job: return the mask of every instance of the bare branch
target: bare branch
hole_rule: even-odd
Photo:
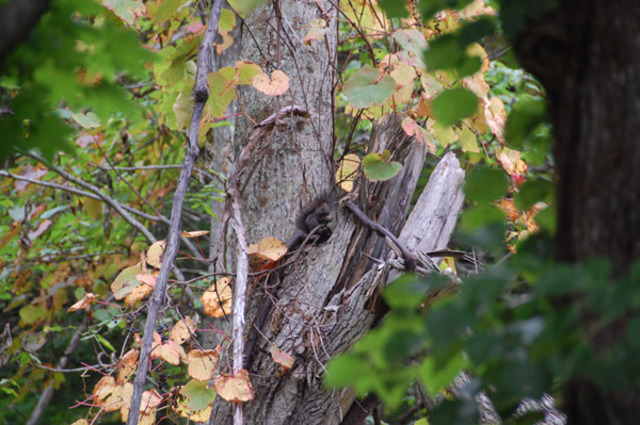
[[[185,197],[188,188],[190,176],[199,153],[198,142],[199,127],[204,107],[209,95],[207,83],[207,78],[211,70],[211,48],[218,31],[219,20],[222,7],[222,0],[215,0],[211,6],[208,25],[199,48],[196,78],[193,94],[194,107],[189,132],[189,142],[181,174],[174,194],[170,227],[159,275],[153,292],[148,305],[148,313],[145,326],[138,366],[136,374],[127,425],[137,425],[142,397],[143,388],[149,368],[152,341],[158,312],[164,301],[166,294],[167,280],[177,253],[177,244],[180,232],[180,220]]]
[[[113,208],[133,227],[142,233],[149,242],[153,243],[157,240],[149,230],[126,211],[119,202],[104,193],[97,187],[74,176],[46,160],[38,154],[31,152],[27,152],[24,154],[40,162],[67,180],[75,184],[88,190],[96,195],[102,200],[108,204]]]
[[[42,186],[60,190],[97,200],[105,200],[94,193],[85,191],[72,187],[30,178],[14,174],[4,170],[0,170],[0,175],[11,178],[15,180],[24,181]],[[123,209],[131,213],[152,221],[163,221],[161,217],[153,216],[135,209],[125,204],[121,204],[117,201],[113,200],[114,202],[119,204]]]

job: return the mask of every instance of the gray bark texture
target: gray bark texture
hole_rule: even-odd
[[[247,336],[257,324],[256,317],[264,303],[274,303],[264,324],[260,328],[249,371],[256,398],[243,405],[245,424],[339,424],[355,399],[350,389],[329,391],[322,386],[324,366],[331,357],[349,348],[373,324],[380,298],[379,292],[387,282],[391,267],[388,261],[396,255],[386,240],[361,223],[334,201],[331,239],[322,245],[305,247],[281,272],[277,291],[267,290],[264,277],[249,283],[246,317]],[[235,132],[236,156],[249,155],[238,181],[242,194],[242,216],[249,243],[257,243],[265,237],[276,237],[284,241],[294,233],[299,212],[321,195],[329,193],[338,199],[340,190],[334,187],[334,138],[333,129],[337,12],[332,1],[282,0],[257,7],[246,19],[239,59],[257,62],[267,73],[279,68],[290,77],[290,90],[281,97],[267,97],[252,88],[240,91],[240,108],[258,124],[269,117],[275,118],[269,126],[256,126],[246,118],[239,118]],[[395,178],[382,182],[372,182],[362,179],[349,197],[367,216],[388,229],[412,252],[445,249],[463,203],[462,185],[464,174],[453,154],[448,154],[437,167],[405,226],[411,199],[427,153],[427,148],[405,134],[400,127],[401,116],[392,115],[374,125],[367,152],[391,151],[391,160],[404,164],[401,171]],[[301,42],[313,18],[329,19],[325,40],[314,40],[308,46]],[[231,424],[232,405],[218,398],[214,404],[209,424]],[[280,367],[270,358],[269,349],[273,344],[296,359],[293,368],[280,377]],[[248,153],[246,148],[260,128],[260,138]]]

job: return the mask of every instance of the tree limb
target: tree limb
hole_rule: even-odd
[[[162,263],[155,287],[149,302],[147,319],[145,325],[138,367],[136,374],[127,425],[137,425],[144,385],[149,368],[152,341],[158,312],[164,300],[166,294],[167,280],[177,253],[177,244],[180,232],[180,220],[185,197],[188,187],[191,173],[199,153],[198,142],[199,127],[205,105],[209,96],[207,78],[211,70],[211,48],[217,34],[222,5],[222,0],[215,0],[211,6],[208,25],[200,45],[198,54],[196,79],[193,92],[194,106],[189,132],[189,142],[181,174],[174,195],[170,227]]]

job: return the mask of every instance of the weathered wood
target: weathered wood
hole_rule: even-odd
[[[339,424],[353,399],[348,390],[329,392],[322,387],[324,364],[334,355],[347,349],[369,328],[374,316],[368,308],[376,291],[385,284],[391,266],[379,267],[372,257],[384,261],[393,255],[385,239],[355,221],[351,214],[336,207],[332,237],[324,245],[306,248],[296,261],[285,268],[274,306],[256,344],[250,375],[255,389],[255,399],[243,405],[246,423],[273,424]],[[235,134],[237,157],[243,151],[241,185],[244,189],[242,211],[250,244],[272,235],[285,241],[294,232],[296,218],[302,208],[323,192],[331,190],[334,172],[333,155],[333,87],[335,80],[335,21],[331,21],[325,40],[313,41],[309,47],[300,42],[311,19],[334,14],[332,2],[282,0],[273,4],[260,6],[246,20],[254,37],[243,34],[240,59],[257,61],[267,72],[282,68],[291,79],[289,92],[280,98],[266,97],[253,89],[241,91],[242,109],[258,123],[271,116],[277,117],[268,130],[260,126],[260,137],[251,150],[246,145],[255,141],[256,127],[246,119],[239,119]],[[368,152],[381,152],[387,148],[404,167],[396,177],[384,182],[361,182],[356,201],[363,212],[398,237],[403,227],[428,148],[409,137],[400,129],[401,116],[392,115],[373,127]],[[422,238],[406,228],[406,242],[431,239],[433,248],[444,248],[461,207],[460,188],[463,174],[451,154],[436,171],[424,194],[429,200],[418,203],[434,215],[430,229],[413,224],[415,231],[430,231],[429,235]],[[257,280],[249,294],[246,323],[251,324],[265,301],[264,284]],[[269,348],[273,344],[295,357],[295,365],[286,375],[279,377],[279,367],[270,359]],[[216,400],[209,424],[229,424],[231,408],[227,402]],[[281,115],[283,111],[294,109],[305,113]]]

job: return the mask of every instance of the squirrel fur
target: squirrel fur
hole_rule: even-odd
[[[332,221],[331,212],[331,202],[328,196],[322,196],[305,208],[300,215],[296,223],[297,228],[294,234],[286,243],[288,251],[292,251],[300,245],[314,229],[318,228],[310,240],[312,243],[317,244],[325,242],[332,235],[332,231],[327,225]]]

